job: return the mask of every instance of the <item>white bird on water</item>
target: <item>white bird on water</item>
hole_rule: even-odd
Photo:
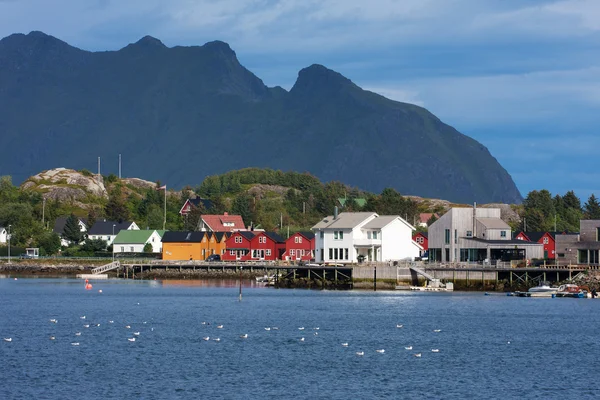
[[[417,353],[413,355],[416,357],[419,358],[423,355],[421,353]]]
[[[376,352],[381,354],[385,353],[385,350],[383,349],[379,349],[377,350],[376,351]]]
[[[299,340],[300,342],[304,342],[305,340],[304,336],[303,338],[302,336]]]
[[[109,324],[113,324],[114,322],[115,321],[111,320],[107,322],[109,322]]]
[[[75,336],[81,336],[81,332],[77,332],[76,331]]]
[[[218,324],[217,329],[223,329],[223,325],[219,325]]]
[[[432,349],[431,351],[435,353],[439,353],[440,350],[438,349]]]
[[[55,336],[50,336],[49,340],[50,339],[51,340],[55,340]]]
[[[344,347],[348,347],[349,345],[346,341],[345,343],[341,343],[341,346]]]
[[[398,324],[397,323],[396,328],[403,328],[403,325],[402,324]]]
[[[216,342],[220,342],[222,340],[220,338],[219,338],[212,339]]]
[[[355,355],[360,356],[364,356],[364,351],[360,351],[355,353],[357,354]]]
[[[87,328],[91,327],[90,326],[89,324],[86,324],[82,327]]]
[[[413,348],[413,346],[406,346],[405,349],[408,350],[412,350]]]
[[[80,319],[85,320],[86,318],[85,314],[84,316],[81,316]]]
[[[71,345],[74,346],[79,346],[79,342],[72,342]]]
[[[12,342],[12,338],[4,338],[4,341],[7,342]]]
[[[124,327],[127,329],[130,329],[131,327],[132,326],[128,325]]]
[[[437,333],[441,332],[441,329],[436,329],[433,331]]]
[[[298,330],[303,330],[306,328],[302,327],[299,327]]]
[[[265,329],[264,327],[265,331],[269,331],[272,329],[269,327],[265,327]]]
[[[210,337],[206,336],[208,337],[203,337],[204,342],[205,341],[209,341],[210,339]]]
[[[138,336],[140,335],[140,332],[134,332],[133,335]]]
[[[51,324],[52,323],[56,323],[55,324],[57,323],[57,319],[50,319]]]
[[[136,338],[128,338],[128,341],[131,342],[135,342],[136,340]]]
[[[239,336],[241,337],[239,338],[245,338],[243,339],[248,338],[248,334],[247,333]]]

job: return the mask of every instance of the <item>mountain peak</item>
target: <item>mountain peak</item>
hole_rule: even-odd
[[[148,47],[152,47],[165,48],[166,46],[158,39],[148,35],[146,35],[135,43],[135,45],[140,46]]]
[[[297,80],[290,92],[295,93],[313,91],[321,91],[325,90],[330,91],[338,91],[345,87],[355,87],[351,80],[339,73],[319,64],[314,64],[305,68],[304,68],[299,72]]]

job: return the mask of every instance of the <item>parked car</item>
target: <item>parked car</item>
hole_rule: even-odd
[[[218,254],[212,254],[206,258],[206,261],[213,262],[217,262],[222,261],[220,255]]]
[[[20,257],[22,259],[33,259],[34,257],[33,255],[27,254],[21,254]]]

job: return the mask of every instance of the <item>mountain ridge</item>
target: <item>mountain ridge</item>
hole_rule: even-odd
[[[158,178],[175,186],[191,182],[200,183],[205,176],[246,167],[268,167],[286,170],[310,171],[324,181],[337,180],[374,192],[390,186],[405,194],[448,199],[459,202],[520,202],[522,198],[511,177],[483,145],[446,124],[422,107],[394,101],[362,89],[346,77],[317,63],[300,70],[293,89],[271,88],[240,63],[235,53],[227,43],[218,40],[191,47],[167,47],[159,39],[147,36],[117,51],[91,52],[79,49],[41,32],[33,32],[27,35],[17,34],[0,40],[0,109],[6,110],[0,129],[8,145],[20,151],[0,159],[0,169],[21,180],[35,172],[69,160],[68,167],[93,169],[98,156],[115,158],[119,153],[124,155],[131,175]]]

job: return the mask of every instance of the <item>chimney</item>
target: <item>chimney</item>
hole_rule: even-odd
[[[338,208],[336,205],[334,208],[334,218],[332,219],[337,220],[338,216]]]

